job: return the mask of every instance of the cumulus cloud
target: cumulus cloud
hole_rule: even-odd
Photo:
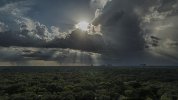
[[[66,32],[60,32],[60,28],[59,27],[51,26],[51,29],[53,37],[54,39],[56,37],[65,39],[69,34],[69,31],[68,33]]]
[[[29,17],[27,17],[25,13],[26,13],[31,9],[25,4],[28,2],[18,2],[14,3],[11,3],[4,6],[0,8],[0,13],[4,14],[4,15],[8,17],[4,18],[0,18],[5,22],[1,24],[1,29],[5,30],[4,29],[5,26],[9,26],[7,31],[1,31],[0,40],[0,45],[3,46],[24,46],[47,47],[51,47],[72,48],[86,50],[101,50],[103,47],[104,43],[100,34],[100,26],[93,27],[94,29],[95,30],[87,34],[88,37],[83,37],[83,39],[81,39],[79,34],[83,34],[86,35],[86,32],[77,32],[74,30],[71,32],[63,32],[59,27],[53,26],[48,26],[43,24],[38,21],[36,21]],[[79,46],[79,42],[84,42],[84,43]],[[100,43],[95,43],[95,41],[100,40],[102,40],[98,42]],[[74,34],[75,35],[70,35],[70,34]]]
[[[22,21],[20,20],[25,21],[26,19],[26,21],[29,19],[25,18],[24,17],[24,13],[25,13],[31,9],[28,7],[26,7],[32,3],[21,1],[17,2],[8,3],[0,7],[0,14],[4,16],[0,16],[0,20],[5,24],[9,26],[8,29],[14,31],[15,29],[15,31],[19,30],[19,24],[18,26],[19,21]]]
[[[60,32],[58,27],[52,26],[49,28],[45,25],[28,17],[25,15],[27,12],[31,10],[32,9],[28,6],[32,6],[33,4],[33,3],[27,0],[26,1],[22,1],[16,2],[8,3],[3,6],[0,7],[0,14],[4,16],[0,16],[0,32],[2,33],[1,37],[6,38],[13,37],[14,39],[19,41],[22,40],[33,43],[35,43],[34,39],[37,39],[38,41],[42,40],[41,41],[40,43],[45,41],[47,42],[52,40],[56,38],[67,38],[65,37],[69,34],[66,32]],[[25,40],[24,38],[29,38]],[[20,42],[19,45],[21,44]],[[3,44],[2,42],[1,44]],[[7,44],[9,44],[8,42]],[[9,36],[10,35],[12,36]]]

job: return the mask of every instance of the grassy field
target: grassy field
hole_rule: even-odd
[[[178,100],[178,68],[153,68],[149,67],[145,68],[133,67],[135,68],[129,67],[118,67],[120,68],[112,67],[54,67],[0,67],[0,100]]]

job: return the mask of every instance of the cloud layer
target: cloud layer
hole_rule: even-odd
[[[100,12],[96,14],[97,16],[93,22],[94,25],[101,24],[102,26],[102,32],[104,35],[106,40],[110,41],[111,42],[119,49],[130,52],[133,52],[141,50],[151,51],[154,52],[167,56],[177,59],[178,55],[176,52],[178,49],[178,44],[177,46],[178,39],[176,38],[178,35],[178,29],[177,31],[178,26],[176,22],[178,19],[178,1],[176,0],[169,1],[169,0],[132,0],[133,1],[125,0],[113,0],[107,4],[103,9],[102,7],[102,12],[103,13],[99,14],[101,11],[97,9],[96,12]]]
[[[72,21],[70,24],[67,31],[61,31],[65,29],[54,26],[45,25],[35,20],[29,16],[27,16],[29,12],[33,11],[36,8],[32,7],[35,6],[42,7],[37,3],[39,2],[35,1],[25,0],[26,1],[21,1],[8,3],[0,7],[0,15],[4,15],[0,17],[0,34],[1,32],[0,39],[0,45],[3,46],[23,46],[48,47],[52,47],[71,48],[89,50],[93,50],[92,48],[96,47],[94,42],[96,40],[95,38],[97,38],[98,34],[95,35],[97,36],[92,39],[92,38],[88,38],[88,39],[84,37],[87,43],[85,43],[85,47],[77,46],[75,45],[78,45],[79,41],[83,41],[79,38],[75,39],[73,39],[71,33],[74,33],[75,29],[70,27],[71,25],[75,26]],[[74,4],[73,5],[71,1],[70,2],[66,2],[66,5],[70,4],[69,8],[74,6],[78,7],[78,4]],[[63,5],[65,9],[63,9],[67,15],[68,13],[64,5]],[[48,5],[45,3],[49,3],[50,2],[44,1],[43,5]],[[93,37],[93,34],[90,32],[91,35],[87,35],[90,37]],[[102,45],[97,48],[99,48],[103,45],[103,41],[100,41]],[[81,2],[82,5],[84,3],[79,0],[75,2]],[[46,20],[48,20],[52,21],[54,19],[50,18]],[[80,32],[74,37],[78,37],[77,36],[82,33]],[[40,9],[36,9],[37,12]],[[68,18],[64,19],[68,21]],[[50,6],[48,10],[51,9]],[[75,17],[75,14],[72,16]],[[58,20],[62,20],[60,19],[55,19]],[[86,0],[85,2],[85,3],[87,4]],[[87,34],[85,33],[83,32],[83,34]],[[89,6],[89,1],[88,4]],[[69,42],[72,41],[71,43]]]
[[[176,23],[178,20],[178,0],[131,0],[78,0],[55,0],[52,2],[48,0],[10,0],[8,1],[0,1],[0,46],[8,46],[41,47],[65,48],[69,48],[99,52],[105,54],[109,53],[118,57],[123,57],[130,58],[134,54],[140,53],[144,55],[146,51],[150,53],[147,54],[160,55],[166,57],[173,60],[178,60],[178,54],[177,52],[178,48],[178,24]],[[74,29],[75,24],[82,20],[85,20],[93,24],[92,29],[93,31],[87,33]],[[102,35],[96,34],[90,34],[95,31],[95,33],[102,33]],[[152,58],[143,56],[146,58]]]

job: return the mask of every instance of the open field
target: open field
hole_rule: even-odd
[[[153,68],[149,67],[145,68],[133,67],[135,68],[129,67],[122,67],[118,68],[114,67],[110,68],[111,67],[0,67],[0,100],[178,100],[178,68]]]

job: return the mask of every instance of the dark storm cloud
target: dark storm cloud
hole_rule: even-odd
[[[172,1],[166,0],[159,0],[161,1],[157,1],[157,4],[153,4],[151,5],[153,6],[149,7],[149,11],[145,13],[146,14],[142,17],[143,19],[143,20],[141,24],[141,27],[144,33],[144,37],[146,41],[146,43],[149,43],[150,37],[154,36],[159,38],[158,44],[160,45],[154,46],[150,46],[150,49],[154,52],[160,53],[160,54],[168,56],[172,58],[178,59],[178,53],[176,52],[178,49],[177,45],[175,45],[178,39],[174,37],[176,37],[178,36],[178,32],[177,27],[178,29],[178,25],[176,22],[178,19],[178,12],[177,14],[178,8],[178,1],[176,0],[170,0]],[[172,45],[173,43],[174,45]]]
[[[109,41],[109,45],[113,44],[119,50],[124,50],[124,52],[128,51],[129,52],[133,52],[145,50],[147,51],[152,50],[152,52],[157,53],[178,57],[178,54],[174,51],[177,51],[177,45],[175,45],[177,42],[177,35],[178,29],[177,31],[178,26],[176,22],[178,19],[178,1],[176,0],[144,0],[112,0],[112,1],[108,3],[105,7],[100,10],[100,14],[95,18],[93,22],[95,25],[100,24],[102,25],[102,32],[104,35],[106,40]],[[149,49],[145,49],[146,46],[149,45]]]
[[[26,36],[26,33],[28,32],[21,32],[15,31],[17,32],[6,31],[8,32],[0,32],[1,36],[0,34],[0,45],[3,46],[14,46],[12,45],[17,46],[38,46],[38,42],[39,44],[43,42],[44,41],[37,39],[39,38],[29,37],[31,36]]]
[[[105,48],[105,44],[104,40],[102,36],[98,34],[91,35],[86,32],[81,32],[83,31],[76,29],[78,30],[74,30],[69,36],[66,37],[68,38],[62,39],[58,39],[58,38],[51,41],[47,43],[47,47],[54,47],[69,48],[84,50],[91,51],[99,52],[100,50],[104,50]]]
[[[1,22],[0,23],[0,32],[2,32],[7,31],[8,27],[8,26]]]
[[[93,24],[98,25],[96,24],[101,24],[102,26],[102,31],[106,39],[107,40],[112,44],[115,45],[116,48],[114,49],[119,49],[122,51],[128,51],[128,52],[132,51],[139,50],[143,49],[144,45],[144,41],[141,34],[141,30],[139,25],[141,21],[139,18],[139,16],[134,11],[137,5],[139,5],[139,4],[138,0],[132,1],[117,0],[113,0],[107,4],[102,10],[102,14],[97,18],[96,17],[93,23]]]

